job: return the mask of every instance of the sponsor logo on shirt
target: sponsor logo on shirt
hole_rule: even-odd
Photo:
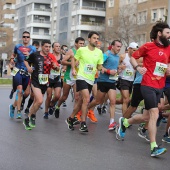
[[[159,56],[162,56],[164,53],[161,51],[159,51]]]

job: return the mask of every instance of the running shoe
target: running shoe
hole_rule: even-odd
[[[49,109],[49,113],[48,111],[49,115],[53,115],[54,109],[54,107],[52,105]]]
[[[59,118],[60,109],[58,108],[56,108],[55,111],[55,117],[58,118]]]
[[[140,123],[138,129],[139,132],[142,128],[143,130],[143,126],[144,127],[146,123]]]
[[[116,131],[116,138],[119,140],[124,140],[126,128],[123,124],[125,118],[121,117],[119,119],[119,126],[117,126]]]
[[[79,130],[79,131],[84,132],[88,132],[88,128],[87,127],[86,122],[81,122],[81,124]]]
[[[76,115],[77,119],[81,122],[81,111],[79,111]]]
[[[101,112],[102,114],[106,114],[107,111],[106,106],[103,106]]]
[[[36,116],[34,114],[30,116],[32,117],[29,118],[29,125],[31,128],[35,128],[36,126],[35,122]]]
[[[27,116],[29,113],[29,108],[26,108],[24,112]]]
[[[12,104],[10,105],[9,106],[9,116],[10,118],[14,118],[14,116],[15,106],[14,108]]]
[[[29,124],[29,119],[28,118],[23,121],[23,125],[25,126],[25,130],[32,130],[32,129]]]
[[[71,118],[67,118],[65,121],[68,126],[69,131],[70,130],[74,130],[73,124],[73,120]]]
[[[138,132],[138,136],[144,139],[149,142],[150,141],[147,131],[143,132],[141,128]]]
[[[21,111],[17,111],[16,119],[21,119],[22,118]]]
[[[166,143],[170,143],[170,136],[168,136],[164,135],[162,141]]]
[[[151,157],[155,157],[163,154],[168,150],[165,148],[161,148],[158,146],[159,147],[154,147],[154,148],[151,152]]]
[[[94,113],[93,110],[89,110],[87,116],[92,122],[98,122],[97,118],[96,118]]]
[[[48,113],[45,112],[43,117],[45,118],[43,119],[48,119]]]
[[[63,108],[66,108],[67,106],[65,100],[62,105]]]
[[[97,110],[99,115],[101,115],[101,110],[102,110],[100,106],[97,106]]]
[[[10,95],[9,96],[10,99],[14,98],[13,97],[14,92],[12,88]]]
[[[109,131],[117,129],[116,128],[116,122],[114,122],[110,124],[108,128]]]
[[[76,116],[75,116],[72,121],[73,121],[73,125],[81,124],[80,123],[80,122],[77,118]]]

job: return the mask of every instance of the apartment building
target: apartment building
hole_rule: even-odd
[[[80,36],[85,38],[86,39],[89,32],[92,31],[104,32],[105,28],[104,23],[105,25],[105,12],[106,0],[91,0],[93,1],[85,0],[53,0],[52,3],[52,11],[55,11],[52,15],[51,21],[53,21],[54,29],[52,30],[53,36],[51,37],[54,37],[56,41],[60,42],[62,44],[66,44],[70,46],[74,46],[74,42],[75,38]]]
[[[139,43],[139,45],[141,45],[146,42],[150,40],[149,35],[150,37],[150,31],[153,25],[158,21],[163,21],[166,19],[167,13],[168,4],[168,0],[115,0],[107,0],[106,7],[106,22],[105,43],[105,49],[113,39],[121,39],[123,42],[124,46],[127,46],[130,42],[135,41]]]
[[[12,54],[13,46],[13,32],[14,24],[15,8],[15,4],[16,0],[1,0],[0,3],[0,55],[1,57],[2,53],[6,53],[8,57]]]
[[[27,31],[29,31],[31,36],[31,43],[35,40],[39,41],[40,43],[42,40],[43,39],[50,39],[50,35],[51,23],[50,19],[51,15],[51,11],[50,2],[52,1],[42,0],[16,0],[16,5],[15,10],[16,8],[16,14],[14,20],[15,20],[14,31],[14,36],[13,41],[16,43],[22,43],[22,32]]]

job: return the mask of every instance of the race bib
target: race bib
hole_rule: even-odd
[[[153,74],[154,75],[162,77],[164,77],[167,67],[167,64],[159,63],[161,62],[156,62],[156,66]]]
[[[39,83],[44,85],[48,83],[48,74],[39,74],[38,77]]]
[[[14,67],[12,71],[11,70],[11,75],[14,76],[16,75],[19,70],[18,68]]]
[[[123,75],[124,76],[126,77],[133,76],[133,70],[127,69],[125,69]]]
[[[117,81],[118,79],[118,74],[117,73],[114,75],[110,75],[109,78],[111,80],[113,80]]]
[[[51,69],[50,71],[50,75],[54,75],[59,76],[60,74],[60,70],[56,71],[58,70],[55,70]]]
[[[93,74],[94,66],[93,64],[86,64],[84,69],[84,73],[87,74]]]

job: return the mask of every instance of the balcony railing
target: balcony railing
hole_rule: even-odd
[[[106,9],[105,8],[101,8],[88,6],[81,6],[81,9],[96,10],[99,11],[105,11]]]
[[[50,21],[38,20],[33,20],[33,23],[41,23],[50,24],[51,22]]]
[[[33,35],[44,35],[49,36],[49,33],[45,33],[37,32],[33,32]]]
[[[101,22],[93,22],[81,21],[81,25],[85,25],[98,26],[103,26],[105,25]]]
[[[35,8],[33,9],[28,9],[28,12],[33,11],[38,11],[51,12],[51,9],[45,9],[39,8]]]

